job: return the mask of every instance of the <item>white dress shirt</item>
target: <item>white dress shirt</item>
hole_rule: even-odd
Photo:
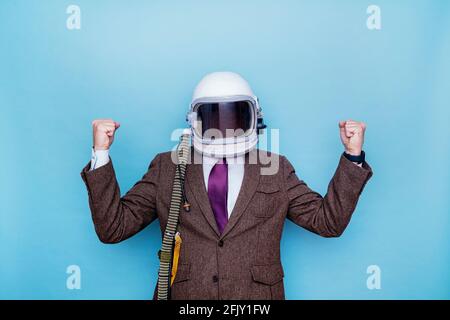
[[[226,158],[227,163],[228,167],[228,187],[227,204],[228,218],[231,214],[239,194],[243,179],[244,175],[244,170],[245,156],[244,155],[233,158]],[[218,158],[214,158],[203,155],[203,171],[204,181],[207,191],[208,187],[209,176],[213,167],[219,160]]]
[[[227,204],[228,218],[231,215],[240,191],[244,175],[244,170],[245,156],[243,155],[237,157],[227,158],[228,170],[228,189]],[[109,150],[99,150],[95,151],[92,148],[91,165],[90,170],[93,170],[105,165],[109,162]],[[204,183],[207,191],[210,172],[219,159],[217,158],[208,157],[204,155],[202,164],[203,168]]]

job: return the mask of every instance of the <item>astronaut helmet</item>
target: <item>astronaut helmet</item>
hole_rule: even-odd
[[[196,151],[211,157],[230,157],[242,155],[256,147],[258,140],[258,131],[265,127],[262,121],[262,113],[257,99],[246,80],[236,73],[230,72],[214,72],[204,76],[195,88],[187,117],[191,132],[193,145]]]

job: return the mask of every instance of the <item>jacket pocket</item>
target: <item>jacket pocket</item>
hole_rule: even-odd
[[[269,285],[272,285],[282,280],[284,276],[282,265],[279,263],[273,263],[275,264],[261,265],[253,265],[251,268],[252,277],[254,281]]]
[[[273,183],[259,183],[258,187],[257,188],[257,192],[261,192],[267,194],[272,194],[279,191],[280,190],[278,185]]]
[[[278,199],[280,194],[280,189],[278,185],[274,183],[260,183],[257,188],[254,198],[251,202],[255,204],[252,208],[253,215],[259,218],[268,218],[274,215],[277,208]]]
[[[173,284],[180,282],[185,281],[190,279],[190,264],[184,263],[179,263],[177,267],[177,271]]]
[[[250,298],[262,299],[283,300],[285,299],[284,292],[284,286],[283,282],[284,274],[283,269],[281,263],[277,262],[272,264],[264,265],[253,265],[251,268],[251,272],[253,281],[259,285],[255,288],[254,296]]]
[[[190,291],[191,281],[187,281],[191,279],[191,268],[190,264],[180,263],[178,266],[177,272],[174,280],[170,289],[171,293],[171,300],[185,300],[189,299]]]

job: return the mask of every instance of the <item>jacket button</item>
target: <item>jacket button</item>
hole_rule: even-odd
[[[223,247],[224,242],[222,241],[224,240],[219,240],[218,245],[219,247]]]
[[[218,280],[219,280],[217,275],[214,275],[213,278],[213,282],[218,282]]]

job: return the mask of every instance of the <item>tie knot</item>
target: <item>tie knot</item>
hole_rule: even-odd
[[[217,163],[218,164],[227,164],[226,158],[221,158],[223,159],[219,159]]]

